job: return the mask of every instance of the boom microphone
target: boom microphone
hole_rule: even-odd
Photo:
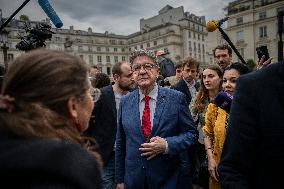
[[[60,19],[48,1],[49,0],[38,0],[38,2],[41,7],[57,28],[61,28],[63,25],[62,21]]]
[[[208,32],[212,32],[214,31],[226,21],[230,18],[228,17],[226,17],[222,19],[217,21],[216,20],[212,20],[207,23],[206,28]]]

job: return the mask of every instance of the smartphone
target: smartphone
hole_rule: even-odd
[[[270,58],[269,55],[268,51],[267,46],[259,46],[261,47],[257,47],[256,50],[258,57],[259,61],[261,59],[263,55],[265,56],[264,61],[268,60]]]

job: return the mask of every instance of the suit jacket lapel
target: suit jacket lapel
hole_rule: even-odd
[[[134,93],[133,98],[131,104],[133,108],[134,109],[130,109],[130,111],[129,115],[135,114],[133,116],[133,127],[134,125],[135,129],[138,129],[139,130],[140,136],[142,139],[143,142],[144,140],[144,135],[143,135],[141,123],[140,116],[139,104],[140,102],[138,89],[132,92]]]
[[[185,81],[182,79],[182,83],[181,83],[183,88],[185,89],[186,94],[189,98],[189,99],[193,98],[191,96],[191,94],[187,85]]]
[[[150,134],[149,138],[153,137],[157,131],[158,130],[161,117],[162,114],[166,103],[166,98],[165,89],[164,89],[161,87],[159,87],[158,90],[158,94],[157,99],[155,112],[154,117],[152,128],[151,134]]]

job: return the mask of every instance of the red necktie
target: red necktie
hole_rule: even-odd
[[[148,96],[146,96],[144,97],[145,105],[142,117],[142,129],[145,141],[148,138],[151,132],[151,127],[150,114],[150,110],[149,103],[150,97]]]

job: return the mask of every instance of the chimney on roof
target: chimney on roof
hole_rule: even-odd
[[[90,26],[88,29],[88,34],[92,34],[92,28]]]

